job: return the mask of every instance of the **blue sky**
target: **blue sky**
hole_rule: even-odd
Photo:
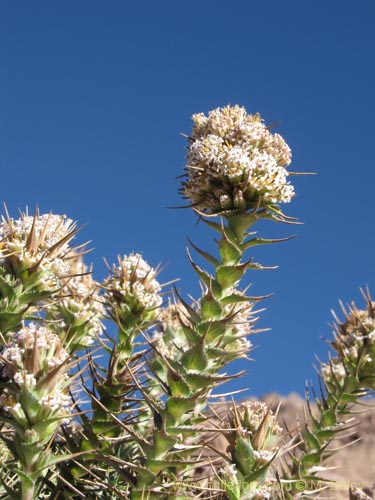
[[[293,150],[293,171],[314,171],[319,175],[293,178],[298,197],[283,210],[305,223],[297,227],[266,224],[259,229],[264,237],[286,236],[297,232],[299,237],[282,245],[259,249],[254,256],[266,264],[280,266],[276,272],[254,272],[247,276],[254,294],[274,292],[258,325],[273,330],[255,337],[254,363],[246,366],[250,374],[240,382],[257,395],[275,390],[285,394],[294,391],[303,392],[306,379],[314,378],[314,353],[325,360],[326,348],[320,337],[330,338],[330,308],[338,309],[338,300],[362,302],[358,288],[367,284],[375,291],[373,207],[375,179],[373,145],[375,109],[374,24],[375,6],[373,0],[349,1],[254,0],[127,1],[67,0],[63,2],[3,0],[0,6],[0,137],[1,201],[6,202],[11,213],[38,204],[41,210],[65,213],[87,226],[80,238],[93,241],[92,259],[99,280],[107,273],[101,257],[114,262],[118,253],[141,252],[151,264],[166,263],[161,282],[180,277],[179,288],[197,296],[199,288],[185,256],[186,236],[201,246],[211,247],[212,234],[202,225],[195,226],[195,216],[188,210],[168,210],[168,206],[182,204],[177,194],[178,182],[184,163],[185,141],[179,133],[191,131],[191,114],[231,103],[245,106],[249,113],[260,112],[268,124],[281,119],[278,129]]]

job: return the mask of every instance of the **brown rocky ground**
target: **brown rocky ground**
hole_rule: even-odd
[[[320,476],[332,481],[331,485],[320,492],[319,499],[344,500],[375,500],[375,400],[370,400],[364,405],[354,407],[353,422],[349,422],[347,426],[352,426],[349,434],[347,430],[340,438],[331,443],[330,448],[338,450],[329,457],[324,465],[327,469]],[[275,411],[280,403],[278,416],[280,425],[285,429],[303,429],[303,422],[305,422],[305,400],[297,394],[293,393],[286,397],[282,397],[277,394],[269,394],[261,398],[265,403]],[[210,442],[212,451],[207,453],[210,462],[214,462],[216,470],[221,467],[220,453],[225,454],[229,443],[222,434],[217,435],[209,433],[205,442]],[[201,480],[212,476],[212,465],[206,465],[196,470],[195,478]],[[216,407],[215,413],[220,419],[225,418],[229,406],[225,405]],[[219,455],[212,454],[213,449],[219,451]],[[328,484],[322,482],[321,486]]]
[[[322,497],[335,499],[356,500],[375,500],[375,409],[367,409],[362,406],[358,406],[354,409],[357,413],[353,416],[357,425],[353,427],[351,435],[337,440],[334,444],[334,448],[341,448],[328,459],[325,465],[330,468],[323,476],[335,481]],[[298,425],[298,418],[303,421],[305,402],[298,394],[291,394],[287,397],[281,397],[275,394],[271,394],[264,397],[265,402],[274,407],[281,401],[281,406],[279,411],[280,423],[286,422],[290,429]],[[352,493],[348,494],[351,487]],[[371,405],[374,406],[374,400]]]

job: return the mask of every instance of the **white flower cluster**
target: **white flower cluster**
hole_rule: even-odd
[[[189,321],[186,310],[181,303],[169,303],[166,307],[162,308],[158,316],[158,326],[155,332],[153,333],[152,342],[160,353],[168,359],[177,359],[184,352],[190,348],[189,343],[185,333],[181,324],[181,320],[187,325],[189,325]]]
[[[231,462],[236,463],[238,469],[229,462],[219,472],[222,483],[225,490],[235,492],[236,498],[246,498],[250,500],[259,500],[271,498],[272,483],[273,481],[269,469],[272,462],[279,450],[280,436],[282,430],[278,423],[276,418],[266,404],[260,401],[245,401],[234,406],[229,410],[227,426],[231,433],[228,438],[229,444],[228,450]],[[252,460],[244,459],[251,456]],[[252,476],[252,480],[245,479]]]
[[[238,472],[235,464],[226,463],[218,472],[221,479],[228,491],[237,491],[238,497],[245,498],[249,500],[267,500],[271,498],[273,483],[267,477],[262,484],[256,481],[248,482],[242,480],[238,477],[243,477]]]
[[[29,325],[11,335],[7,346],[2,354],[2,360],[0,364],[1,375],[3,379],[8,379],[9,383],[2,391],[0,398],[0,405],[15,416],[21,417],[28,414],[28,408],[21,406],[27,403],[27,399],[23,398],[23,403],[20,402],[20,394],[26,391],[33,395],[32,399],[38,402],[39,406],[50,412],[62,410],[66,413],[72,402],[66,390],[68,377],[64,363],[69,355],[63,347],[58,336],[45,327],[30,323]],[[60,371],[55,369],[61,367]]]
[[[340,325],[341,334],[340,350],[345,356],[352,359],[356,359],[363,350],[364,343],[369,344],[375,344],[375,319],[365,310],[359,310],[353,307],[351,315],[349,317],[347,322]],[[365,361],[369,362],[373,361],[370,355],[367,353]]]
[[[282,429],[279,425],[275,417],[264,402],[255,400],[255,401],[249,400],[251,401],[244,401],[240,403],[236,406],[237,411],[240,415],[241,420],[245,421],[247,426],[251,430],[256,430],[260,425],[268,413],[269,416],[268,422],[270,426],[273,433],[278,434],[282,433]]]
[[[241,350],[245,354],[252,348],[252,344],[246,337],[253,332],[252,328],[253,324],[256,320],[252,311],[253,305],[251,302],[236,302],[238,303],[226,305],[224,308],[224,312],[233,318],[230,324],[231,328],[231,332],[237,339],[236,343],[239,351]],[[234,343],[229,346],[233,349]]]
[[[144,260],[140,254],[131,253],[129,256],[119,257],[119,265],[113,265],[110,276],[102,283],[105,290],[104,299],[109,306],[117,310],[123,306],[127,310],[135,314],[142,313],[146,311],[152,312],[155,318],[159,307],[162,303],[162,299],[160,295],[161,290],[161,286],[156,279],[157,271],[153,268]]]
[[[272,486],[273,486],[271,482],[269,482],[255,489],[253,493],[252,500],[267,500],[271,499],[272,491]]]
[[[15,219],[3,220],[0,226],[0,263],[4,265],[10,263],[12,267],[20,267],[23,269],[29,269],[36,264],[40,263],[39,269],[44,270],[51,271],[55,276],[59,277],[68,275],[70,269],[69,262],[66,258],[70,251],[69,242],[73,237],[76,224],[64,215],[44,214],[32,216],[24,215],[19,219]],[[52,279],[49,275],[46,280]]]
[[[56,329],[60,332],[62,330],[69,336],[70,332],[74,336],[72,345],[86,346],[91,345],[102,332],[103,328],[102,320],[105,315],[105,309],[99,294],[99,287],[94,281],[90,270],[85,265],[81,257],[72,260],[70,272],[72,277],[68,279],[62,288],[58,300],[47,309],[47,317],[52,320],[51,328]],[[82,330],[83,336],[81,334],[78,330]]]
[[[353,375],[368,388],[375,389],[375,305],[368,296],[368,303],[366,310],[359,310],[353,303],[350,307],[347,313],[343,307],[346,320],[342,323],[337,320],[337,324],[335,324],[335,340],[332,345],[338,355],[331,358],[328,364],[321,363],[321,373],[326,383],[345,385],[346,378]]]
[[[331,363],[322,363],[320,367],[322,375],[325,381],[332,381],[332,378],[340,383],[343,383],[347,375],[345,367],[341,359],[337,358],[331,359]]]
[[[220,476],[226,480],[226,482],[234,483],[238,482],[236,465],[226,462],[222,468],[219,471]]]
[[[206,116],[202,113],[193,116],[194,125],[187,156],[187,180],[183,181],[181,191],[186,198],[190,199],[193,205],[199,209],[215,213],[224,210],[253,208],[257,203],[272,204],[290,201],[294,194],[293,186],[287,181],[288,174],[286,167],[291,163],[291,150],[279,134],[272,134],[258,115],[248,115],[245,109],[237,105],[214,109]]]
[[[183,326],[191,327],[191,323],[189,318],[189,314],[185,307],[180,303],[173,304],[169,303],[168,306],[161,309],[158,318],[158,326],[152,337],[153,343],[158,351],[168,359],[178,360],[185,352],[192,347],[187,339]],[[217,338],[213,343],[216,349],[219,346],[227,353],[225,357],[228,361],[231,354],[234,360],[246,356],[252,347],[252,343],[246,338],[252,331],[252,325],[255,320],[252,316],[252,303],[244,301],[224,306],[223,315],[232,319],[227,324],[227,334],[223,336],[219,344]],[[198,302],[193,302],[189,306],[199,314],[200,312],[200,306]],[[213,359],[208,359],[208,366],[213,366]]]
[[[264,465],[265,464],[270,463],[274,456],[274,451],[270,450],[254,450],[254,455],[258,462],[259,463]]]

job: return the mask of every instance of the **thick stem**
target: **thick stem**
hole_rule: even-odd
[[[23,484],[22,487],[21,500],[33,500],[35,497],[35,485],[33,484],[32,486],[28,486],[24,488]]]
[[[154,495],[166,475],[173,469],[170,480],[177,476],[183,477],[183,472],[192,465],[186,465],[186,451],[181,446],[188,439],[199,446],[201,442],[199,438],[200,431],[196,421],[201,425],[203,407],[207,405],[208,398],[218,383],[224,383],[220,378],[220,370],[233,359],[242,355],[235,346],[231,359],[226,350],[231,348],[230,342],[237,341],[231,330],[238,320],[234,312],[234,304],[228,300],[228,295],[234,294],[238,287],[240,281],[246,271],[246,266],[241,263],[244,251],[243,241],[250,226],[256,222],[257,217],[252,214],[241,214],[228,218],[226,225],[214,227],[222,233],[218,243],[220,257],[218,260],[207,258],[208,262],[214,263],[215,269],[213,276],[201,270],[192,262],[194,268],[207,287],[201,296],[199,309],[191,311],[189,318],[190,337],[185,341],[188,347],[171,358],[167,380],[168,389],[163,410],[157,415],[158,427],[154,433],[153,444],[144,450],[147,458],[144,465],[144,471],[138,474],[136,487],[131,496],[132,500],[138,499],[140,490],[145,492],[145,497]],[[187,430],[186,419],[187,415],[191,432]],[[181,430],[184,426],[184,438],[181,443]],[[162,487],[160,497],[166,496],[166,492]],[[178,443],[182,452],[176,451]],[[243,300],[238,302],[243,305]]]
[[[249,214],[243,213],[245,214],[240,214],[231,216],[227,218],[228,223],[228,227],[232,230],[237,240],[237,244],[241,244],[245,236],[246,232],[250,227],[256,223],[259,217],[253,213],[247,213]]]
[[[31,477],[34,472],[35,472],[33,467],[31,466],[24,465],[23,469],[24,469],[25,478],[21,479],[21,500],[32,500],[35,498],[36,492],[36,483]]]

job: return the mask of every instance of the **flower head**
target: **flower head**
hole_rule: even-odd
[[[153,334],[152,339],[153,344],[161,354],[170,359],[176,359],[180,357],[182,353],[186,351],[190,346],[187,338],[184,332],[183,325],[191,325],[188,315],[188,312],[180,302],[174,303],[168,302],[167,306],[161,309],[158,315],[158,322],[156,330]]]
[[[113,265],[110,274],[103,283],[105,303],[112,317],[122,323],[123,327],[130,328],[135,325],[140,327],[152,323],[156,318],[160,307],[162,303],[161,293],[161,286],[156,279],[158,270],[153,268],[144,260],[140,254],[131,253],[129,256],[119,257],[118,261],[118,265]]]
[[[228,329],[227,334],[229,342],[228,341],[227,349],[238,353],[243,352],[244,357],[252,347],[252,343],[246,337],[254,332],[253,327],[254,324],[257,319],[254,315],[253,308],[254,303],[249,301],[248,302],[242,301],[235,303],[226,305],[224,308],[224,313],[231,318],[231,322],[228,325]]]
[[[359,388],[375,389],[375,304],[368,295],[366,298],[367,302],[367,308],[362,310],[358,309],[354,304],[351,305],[348,312],[344,308],[345,321],[341,322],[338,320],[334,326],[335,330],[335,340],[332,345],[338,356],[333,357],[328,365],[322,364],[322,374],[326,382],[344,384],[349,374],[357,380]]]
[[[105,315],[105,309],[103,304],[99,295],[99,285],[93,280],[91,269],[87,268],[83,261],[82,256],[78,256],[71,260],[71,268],[70,272],[72,276],[66,280],[54,302],[46,309],[46,316],[50,323],[50,328],[67,341],[71,350],[92,345],[102,332],[103,328],[102,320]]]
[[[57,413],[66,415],[72,402],[67,390],[68,380],[66,361],[69,357],[58,336],[45,327],[31,323],[11,335],[8,344],[1,357],[0,367],[2,378],[7,381],[0,397],[0,405],[12,415],[18,423],[22,425],[27,421],[34,422],[49,418],[53,414],[55,418]]]
[[[335,382],[341,385],[344,385],[347,374],[343,361],[339,358],[336,357],[332,359],[331,358],[330,363],[321,363],[320,368],[322,376],[326,383],[333,383]]]
[[[249,438],[253,448],[259,452],[258,460],[263,461],[267,456],[270,460],[273,454],[277,449],[277,444],[279,441],[282,430],[277,421],[276,417],[263,401],[245,401],[232,408],[229,416],[232,427],[237,428],[237,435],[245,438]]]
[[[29,275],[38,270],[40,278],[40,289],[46,289],[59,287],[59,278],[68,275],[70,270],[69,255],[72,249],[69,245],[70,240],[76,235],[76,224],[64,215],[45,214],[40,215],[38,211],[33,217],[22,213],[20,218],[15,220],[8,217],[7,221],[3,219],[0,225],[0,264],[7,273],[17,276]]]
[[[294,195],[293,187],[287,180],[288,173],[286,167],[291,163],[291,153],[288,146],[279,134],[272,134],[258,115],[249,115],[244,108],[237,106],[213,109],[206,117],[203,113],[193,115],[194,127],[189,141],[186,170],[188,178],[182,182],[181,192],[186,198],[191,200],[193,206],[208,213],[219,213],[223,211],[240,209],[245,211],[258,205],[262,206],[284,202],[289,202]]]

